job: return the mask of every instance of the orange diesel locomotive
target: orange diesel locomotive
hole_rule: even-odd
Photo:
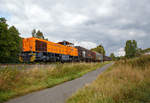
[[[56,43],[45,40],[40,39],[32,37],[30,38],[23,38],[23,45],[22,50],[23,48],[21,55],[19,56],[19,60],[22,62],[26,62],[43,61],[50,61],[54,62],[59,61],[63,62],[66,61],[77,61],[78,59],[78,52],[77,48],[72,47],[70,42],[70,45],[69,46],[69,42],[62,42]]]

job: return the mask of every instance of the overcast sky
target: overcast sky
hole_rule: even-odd
[[[20,31],[22,37],[31,37],[31,32],[33,28],[38,29],[43,32],[45,37],[48,37],[49,41],[53,41],[55,42],[65,40],[71,41],[77,45],[83,46],[89,49],[95,47],[99,44],[103,45],[106,51],[107,55],[108,55],[112,52],[119,56],[124,54],[124,48],[126,40],[133,39],[137,40],[139,48],[146,48],[150,47],[150,33],[149,35],[150,29],[150,0],[0,0],[0,17],[4,17],[9,21],[7,22],[10,26],[13,25]]]

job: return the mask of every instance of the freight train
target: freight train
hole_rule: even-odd
[[[87,49],[79,46],[73,46],[73,44],[66,41],[56,43],[45,40],[40,39],[32,37],[30,38],[23,38],[22,43],[23,43],[22,52],[19,57],[19,60],[22,62],[34,62],[38,61],[47,62],[77,62],[81,61],[88,62],[99,62],[103,61],[103,55],[101,54]]]

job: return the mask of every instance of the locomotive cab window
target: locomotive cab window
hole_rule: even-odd
[[[47,43],[46,43],[42,41],[36,40],[36,51],[47,51]]]

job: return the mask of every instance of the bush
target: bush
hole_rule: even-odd
[[[118,64],[121,65],[129,65],[133,67],[131,68],[137,67],[135,68],[143,69],[147,68],[148,65],[150,65],[150,55],[146,55],[132,59],[127,59],[121,60],[117,62],[117,66]]]

